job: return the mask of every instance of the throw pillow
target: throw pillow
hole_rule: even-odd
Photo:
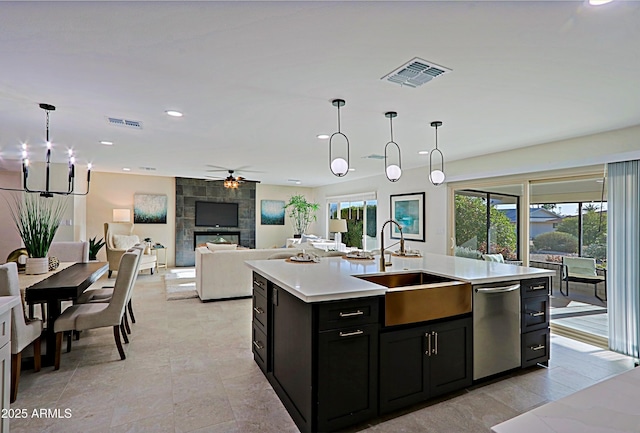
[[[210,243],[206,243],[208,249],[213,252],[215,251],[226,250],[236,250],[237,248],[237,244],[218,244]]]
[[[122,235],[114,234],[112,236],[114,248],[117,249],[127,250],[135,245],[139,242],[139,237],[136,235]]]
[[[484,254],[483,257],[484,261],[489,261],[493,262],[504,263],[504,258],[502,254]]]
[[[300,239],[300,243],[305,243],[313,241],[317,241],[319,240],[318,236],[314,235],[310,235],[302,234]]]

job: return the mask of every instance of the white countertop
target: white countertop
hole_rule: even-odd
[[[497,433],[619,433],[640,432],[640,413],[638,409],[638,403],[640,399],[640,367],[611,378],[558,400],[539,407],[512,419],[492,427],[492,432]]]
[[[5,313],[15,306],[19,305],[20,301],[20,296],[0,296],[0,315]]]
[[[378,274],[378,255],[375,260],[348,260],[338,257],[322,258],[319,263],[290,263],[283,260],[253,260],[244,262],[251,268],[291,293],[305,302],[315,302],[371,296],[384,295],[388,288],[354,277],[355,275]],[[420,258],[410,258],[392,257],[392,266],[386,268],[386,273],[419,270],[456,280],[479,284],[530,278],[552,276],[554,271],[443,255],[427,254]]]

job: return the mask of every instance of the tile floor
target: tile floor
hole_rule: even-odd
[[[269,384],[253,361],[250,347],[251,325],[251,300],[202,303],[197,299],[166,301],[160,274],[139,276],[133,299],[137,322],[126,348],[127,360],[119,361],[111,329],[85,331],[70,353],[63,353],[61,369],[43,368],[42,372],[23,371],[18,398],[11,409],[27,409],[28,418],[11,420],[12,433],[59,432],[69,433],[126,432],[197,432],[201,433],[234,432],[297,432],[296,428]],[[488,432],[491,426],[552,400],[560,398],[601,380],[632,368],[633,359],[561,337],[552,336],[552,359],[550,368],[534,368],[476,386],[439,400],[351,430],[376,433],[389,432]],[[31,418],[32,409],[43,409],[71,409],[71,418]]]

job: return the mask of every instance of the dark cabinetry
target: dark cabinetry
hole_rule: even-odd
[[[541,363],[547,363],[550,357],[549,302],[549,277],[526,280],[521,282],[521,307],[521,352],[522,368]]]
[[[253,310],[253,343],[254,359],[264,372],[297,426],[302,432],[321,431],[333,431],[377,416],[378,338],[378,297],[315,304],[305,303],[277,285],[254,273]]]
[[[471,385],[472,381],[472,318],[463,318],[430,325],[380,333],[380,413],[389,412],[426,399]]]

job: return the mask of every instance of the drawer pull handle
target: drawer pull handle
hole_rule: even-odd
[[[545,345],[539,344],[541,345],[535,346],[530,346],[530,348],[531,350],[536,351],[541,350],[545,348]]]
[[[253,341],[253,345],[257,348],[256,349],[260,350],[264,349],[264,345],[261,342]]]
[[[357,331],[349,332],[344,332],[340,331],[339,336],[342,337],[346,337],[358,335],[364,334],[364,331],[360,330],[355,330]]]
[[[340,317],[344,318],[345,317],[351,317],[355,316],[364,315],[364,312],[360,310],[356,310],[358,311],[346,313],[342,312],[339,313]]]
[[[254,307],[253,310],[254,310],[256,314],[263,314],[264,312],[265,311],[261,308],[259,307]]]
[[[545,314],[545,312],[543,311],[539,311],[537,312],[531,312],[527,313],[531,316],[534,317],[544,316]]]
[[[254,284],[260,287],[263,287],[264,283],[263,282],[258,280],[254,280]]]
[[[540,285],[536,286],[532,286],[530,289],[533,291],[534,290],[542,290],[546,289],[546,285]]]
[[[431,341],[431,335],[430,333],[426,333],[425,336],[427,339],[428,344],[427,351],[424,353],[430,357],[432,352]]]

